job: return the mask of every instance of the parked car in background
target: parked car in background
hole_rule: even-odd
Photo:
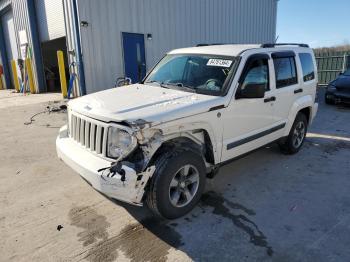
[[[141,205],[145,202],[155,214],[165,218],[172,219],[182,216],[191,210],[200,199],[205,187],[207,177],[213,177],[221,166],[245,154],[277,140],[283,153],[292,154],[297,153],[302,146],[309,126],[316,114],[319,105],[315,102],[317,79],[316,61],[312,49],[303,44],[265,44],[263,45],[216,45],[186,48],[171,51],[161,60],[141,83],[111,89],[92,94],[70,101],[68,108],[68,124],[62,128],[56,141],[58,156],[82,176],[96,189],[106,195],[136,205]]]
[[[327,104],[346,103],[350,103],[350,69],[348,69],[348,70],[343,73],[342,73],[334,80],[328,84],[325,95],[325,101]]]

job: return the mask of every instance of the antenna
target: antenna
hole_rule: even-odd
[[[278,43],[277,42],[279,38],[279,35],[278,34],[274,42],[274,43]]]

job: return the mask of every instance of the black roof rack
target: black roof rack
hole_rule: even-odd
[[[298,46],[300,47],[304,47],[308,48],[309,46],[308,44],[298,43],[264,43],[266,44],[262,44],[261,47],[264,48],[272,48],[276,46],[292,45]]]

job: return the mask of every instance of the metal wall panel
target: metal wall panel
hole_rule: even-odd
[[[15,60],[16,62],[18,58],[19,58],[18,53],[16,36],[14,26],[13,15],[12,10],[9,10],[1,16],[1,20],[3,31],[6,49],[7,57],[8,61],[6,61],[9,66],[11,65],[11,60]],[[10,73],[11,75],[11,80],[13,80],[13,73],[11,69]],[[20,75],[20,73],[19,68],[17,74]],[[13,86],[13,81],[12,84]]]
[[[5,36],[3,32],[3,28],[1,24],[0,25],[0,63],[3,67],[4,72],[5,84],[4,82],[5,88],[11,88],[11,73],[10,66],[7,62],[8,60],[5,41]],[[4,15],[6,12],[10,10],[11,0],[0,0],[0,15]]]
[[[65,27],[62,1],[58,0],[35,0],[35,4],[38,24],[39,30],[40,39],[42,42],[51,40],[65,36]]]
[[[32,66],[34,78],[34,83],[37,91],[45,91],[46,87],[43,73],[42,68],[41,52],[40,47],[38,43],[37,29],[35,24],[33,24],[33,19],[36,19],[35,14],[35,10],[33,10],[34,4],[33,0],[0,0],[0,11],[4,13],[4,10],[12,10],[14,21],[15,36],[16,38],[18,54],[20,54],[19,39],[18,31],[25,30],[27,34],[27,37],[32,56]],[[30,11],[33,15],[30,18],[29,14]],[[39,61],[39,64],[36,63]]]
[[[124,74],[123,55],[121,33],[126,32],[147,34],[152,33],[153,40],[145,40],[146,62],[148,71],[168,50],[181,47],[193,46],[199,43],[256,43],[273,42],[275,38],[277,5],[277,0],[147,0],[106,0],[102,1],[90,0],[78,0],[79,17],[80,21],[87,21],[89,26],[80,28],[82,49],[84,64],[87,94],[112,87],[116,78]]]
[[[14,28],[13,15],[11,10],[9,10],[9,11],[2,15],[1,20],[5,39],[5,43],[7,52],[7,56],[9,61],[18,59],[18,51],[17,47],[16,36]]]
[[[18,34],[19,31],[24,30],[26,31],[30,49],[31,49],[32,55],[32,61],[34,80],[35,86],[38,92],[39,92],[39,88],[44,91],[45,87],[41,85],[43,85],[43,80],[39,80],[38,78],[36,61],[35,60],[35,56],[40,56],[41,58],[41,53],[37,53],[37,52],[33,47],[33,37],[29,21],[28,2],[28,0],[12,0],[12,8],[14,16],[16,34],[17,38],[17,43],[19,43]],[[41,86],[39,87],[39,83]]]
[[[0,0],[0,10],[2,10],[11,4],[11,0]]]
[[[76,42],[74,33],[73,8],[72,0],[63,0],[63,4],[64,16],[66,35],[66,39],[68,54],[66,54],[68,58],[69,64],[69,71],[71,75],[74,74],[79,76],[75,78],[73,89],[72,91],[75,96],[79,96],[80,94],[79,83],[80,76],[79,75],[79,71],[77,67],[77,63],[76,50]]]

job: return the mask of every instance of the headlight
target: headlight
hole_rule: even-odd
[[[123,157],[127,155],[134,149],[136,145],[136,141],[134,137],[130,135],[126,130],[120,129],[116,127],[109,127],[108,132],[108,141],[107,152],[107,156],[113,158],[118,158]]]

